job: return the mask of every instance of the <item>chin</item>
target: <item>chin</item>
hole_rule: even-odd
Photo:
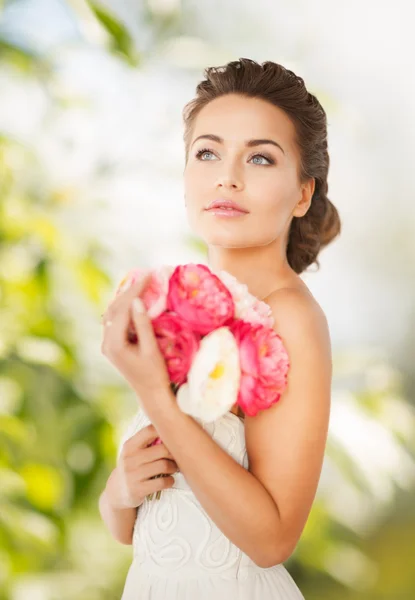
[[[242,248],[249,247],[253,245],[247,236],[223,235],[213,235],[211,236],[205,236],[204,239],[207,244],[211,246],[215,246],[229,249],[236,248]]]
[[[244,225],[234,223],[218,222],[213,225],[202,222],[198,218],[197,222],[189,223],[194,233],[202,239],[206,245],[215,246],[226,248],[241,248],[255,245],[255,241],[252,237],[252,226],[248,228]]]

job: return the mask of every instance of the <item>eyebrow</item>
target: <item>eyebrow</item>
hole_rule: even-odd
[[[285,152],[279,143],[273,140],[269,139],[252,139],[245,141],[245,147],[253,147],[264,144],[270,144],[275,146],[279,148],[285,156]],[[197,137],[192,144],[192,147],[196,141],[200,139],[208,139],[214,141],[223,145],[224,139],[214,134],[204,134]]]

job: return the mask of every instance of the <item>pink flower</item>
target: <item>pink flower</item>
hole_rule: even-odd
[[[150,319],[154,319],[164,312],[167,306],[167,297],[169,286],[169,279],[174,270],[174,267],[166,265],[151,271],[140,268],[135,268],[129,271],[119,285],[117,295],[142,278],[145,274],[150,273],[150,278],[140,297],[143,301],[148,315]]]
[[[174,269],[172,266],[166,265],[156,270],[150,271],[139,267],[131,269],[119,284],[116,292],[116,296],[121,293],[148,273],[150,273],[149,281],[140,296],[144,303],[148,315],[150,319],[155,319],[166,310],[169,284],[169,279]],[[134,326],[132,321],[130,321],[127,332],[128,340],[133,344],[137,343],[137,337]]]
[[[150,319],[154,319],[163,313],[167,308],[167,298],[169,287],[169,279],[175,268],[168,265],[166,265],[154,271],[152,271],[150,279],[141,295],[141,297],[146,307]]]
[[[152,323],[159,347],[165,359],[171,383],[181,385],[187,380],[187,376],[194,357],[199,348],[200,340],[200,336],[192,331],[187,324],[180,316],[173,312],[165,312],[152,321]]]
[[[177,266],[170,279],[167,301],[167,308],[179,314],[187,323],[192,330],[202,335],[206,335],[212,331],[232,321],[234,314],[234,304],[231,293],[218,277],[210,271],[207,266],[199,264],[188,264]]]
[[[252,325],[242,320],[236,319],[229,328],[234,335],[239,347],[239,351],[241,374],[241,380],[237,403],[248,416],[254,416],[260,411],[268,408],[279,400],[287,384],[288,372],[290,365],[289,357],[280,336],[272,329],[259,324]]]
[[[116,296],[123,292],[144,275],[149,271],[138,267],[130,270],[121,281],[118,286],[116,292]]]

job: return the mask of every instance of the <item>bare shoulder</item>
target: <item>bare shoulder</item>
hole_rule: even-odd
[[[297,361],[297,365],[305,362],[309,356],[309,363],[315,362],[316,373],[318,368],[323,369],[325,375],[329,381],[332,376],[332,351],[330,333],[327,318],[321,306],[304,283],[304,287],[283,288],[275,292],[267,299],[274,318],[274,329],[281,337],[290,355]]]
[[[299,284],[291,287],[284,287],[275,291],[266,299],[266,303],[270,306],[274,320],[274,327],[277,332],[290,338],[306,338],[314,337],[318,343],[325,345],[327,350],[331,353],[331,344],[329,328],[327,318],[321,306],[304,283]]]
[[[297,305],[297,308],[301,307],[320,311],[323,316],[324,312],[306,284],[300,280],[299,280],[291,285],[282,287],[275,290],[265,299],[265,302],[271,306],[271,307],[289,305],[293,302]]]

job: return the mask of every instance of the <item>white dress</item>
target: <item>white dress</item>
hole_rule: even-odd
[[[128,572],[121,600],[304,600],[304,597],[283,564],[261,569],[222,533],[205,511],[191,490],[181,472],[172,475],[176,481],[173,487],[162,490],[160,499],[147,500],[139,507],[133,533],[133,560]],[[244,421],[230,411],[213,423],[204,423],[196,419],[218,444],[240,464],[248,469],[248,458],[245,445]],[[119,445],[119,454],[124,441],[151,422],[141,408],[131,422]]]

